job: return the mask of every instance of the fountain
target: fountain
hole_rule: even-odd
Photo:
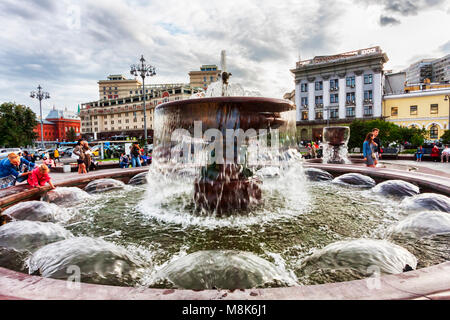
[[[155,136],[156,146],[153,158],[156,164],[175,162],[180,169],[196,163],[200,173],[194,184],[194,198],[196,206],[200,209],[222,214],[231,210],[244,210],[261,203],[261,180],[254,175],[252,160],[266,152],[267,138],[270,136],[271,150],[278,149],[278,138],[282,139],[282,148],[287,149],[294,144],[294,140],[290,138],[295,136],[295,107],[293,103],[283,100],[255,97],[239,97],[231,96],[233,86],[228,82],[231,74],[226,71],[225,51],[221,51],[222,72],[219,83],[212,84],[213,89],[220,86],[221,91],[213,90],[208,94],[215,94],[219,96],[170,102],[158,106],[155,111]],[[182,142],[182,146],[177,148],[176,142]],[[253,147],[257,148],[256,154],[251,151]],[[182,156],[177,152],[182,147]],[[198,159],[207,160],[199,164]]]
[[[323,162],[331,164],[341,164],[350,163],[347,156],[347,145],[350,135],[350,127],[337,126],[335,127],[325,127],[323,130],[323,136],[325,144],[323,154]]]

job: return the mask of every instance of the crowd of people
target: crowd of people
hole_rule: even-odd
[[[149,165],[151,164],[152,158],[151,154],[146,153],[144,149],[140,148],[139,144],[136,141],[130,148],[130,154],[122,153],[120,158],[119,163],[120,168],[127,168],[131,166],[134,167],[139,167]]]

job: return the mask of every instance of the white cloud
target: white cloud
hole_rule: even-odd
[[[14,101],[30,105],[37,112],[37,103],[27,96],[39,83],[52,94],[52,99],[46,102],[47,106],[68,107],[74,110],[79,103],[98,99],[97,81],[111,74],[123,73],[129,77],[129,66],[137,61],[142,53],[157,70],[157,76],[151,79],[151,83],[189,82],[188,71],[196,70],[203,64],[219,63],[220,51],[226,49],[228,56],[228,68],[233,74],[232,81],[242,83],[247,89],[258,90],[267,96],[280,97],[295,87],[290,71],[301,53],[302,59],[378,45],[387,52],[391,60],[387,67],[407,65],[410,59],[420,54],[440,54],[442,46],[449,40],[429,35],[430,30],[449,30],[446,1],[436,1],[435,10],[418,11],[417,15],[401,16],[401,23],[382,28],[379,17],[386,11],[386,5],[362,0],[358,6],[351,0],[329,1],[274,1],[270,0],[190,1],[169,0],[148,2],[136,0],[98,1],[22,1],[4,0],[0,5],[0,84],[0,101]]]

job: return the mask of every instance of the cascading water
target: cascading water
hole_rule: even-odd
[[[350,134],[350,127],[325,127],[323,130],[324,143],[323,148],[323,163],[336,164],[350,164],[351,162],[348,158],[348,149],[347,144],[349,140]]]

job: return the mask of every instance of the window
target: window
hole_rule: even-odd
[[[438,114],[438,104],[431,104],[430,107],[430,113],[433,114]]]
[[[364,116],[372,116],[373,114],[373,109],[372,105],[366,105],[368,106],[364,106]]]
[[[301,105],[303,106],[307,106],[308,104],[308,98],[306,97],[302,97],[301,100]]]
[[[315,96],[315,101],[316,105],[319,104],[323,104],[323,96]]]
[[[308,120],[308,111],[303,111],[302,114],[302,120]]]
[[[316,111],[315,115],[315,119],[322,120],[323,118],[323,112],[321,111]]]
[[[339,114],[338,109],[330,109],[330,118],[334,119],[338,118]]]
[[[339,95],[337,94],[331,94],[330,97],[330,103],[338,103],[339,101]]]
[[[337,90],[339,87],[339,80],[337,79],[334,79],[330,80],[330,90],[333,91]]]
[[[315,90],[318,91],[323,90],[323,82],[321,81],[316,81],[315,84]]]
[[[365,74],[364,77],[364,84],[372,84],[373,82],[373,75],[371,74]]]
[[[347,104],[355,103],[355,93],[353,92],[349,92],[351,93],[347,93],[346,96],[346,100]]]
[[[210,79],[211,82],[215,81],[214,80],[213,76],[211,76]]]
[[[392,107],[391,110],[391,116],[397,116],[398,114],[398,107]]]
[[[111,120],[111,124],[114,124],[114,120]]]
[[[355,117],[355,107],[347,107],[346,110],[346,117]]]
[[[410,115],[417,115],[418,113],[418,111],[417,113],[418,109],[417,105],[413,106],[410,106]]]
[[[438,129],[437,125],[433,124],[430,129],[430,139],[438,139]]]
[[[302,83],[301,86],[301,92],[308,92],[308,84],[306,83]]]
[[[353,76],[351,77],[347,77],[346,80],[346,86],[349,87],[354,88],[355,86],[355,77]]]
[[[367,102],[371,102],[373,96],[372,91],[373,90],[368,90],[364,91],[364,101]]]
[[[207,80],[206,75],[204,78],[204,82],[208,81]]]

